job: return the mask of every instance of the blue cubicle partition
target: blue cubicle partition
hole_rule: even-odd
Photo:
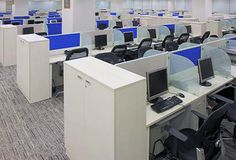
[[[175,33],[175,24],[166,24],[168,25],[163,25],[166,26],[168,29],[169,27],[169,29],[171,33]]]
[[[178,18],[184,18],[184,16],[178,16]]]
[[[47,25],[48,31],[48,35],[51,35],[62,34],[62,23],[48,23]]]
[[[164,13],[158,13],[158,16],[163,17],[164,15]]]
[[[28,19],[31,17],[29,16],[14,16],[13,19],[17,20]]]
[[[179,16],[179,12],[174,12],[173,11],[172,16]]]
[[[115,16],[118,14],[115,12],[111,12],[110,15]]]
[[[134,39],[135,38],[137,38],[137,28],[135,27],[131,28],[119,28],[118,31],[119,29],[122,33],[127,32],[133,32]]]
[[[232,38],[229,40],[236,40],[236,37]]]
[[[21,19],[17,20],[19,19],[15,20],[3,20],[2,23],[5,24],[11,24],[13,22],[19,22],[21,26],[22,24],[23,26],[23,20]]]
[[[96,21],[97,27],[98,29],[99,25],[104,24],[105,24],[108,29],[109,25],[109,20],[98,20]]]
[[[55,11],[51,11],[53,12],[49,12],[48,15],[58,15],[59,13]]]
[[[59,15],[48,15],[48,18],[60,18],[62,16],[58,14]]]
[[[56,17],[52,18],[47,18],[48,23],[50,23],[51,20],[57,20],[57,22],[62,22],[62,18],[60,17]]]
[[[50,50],[55,50],[59,49],[75,47],[79,47],[80,45],[80,33],[75,33],[71,34],[57,35],[52,36],[48,36],[45,38],[48,38],[50,42]]]
[[[198,59],[202,58],[201,57],[201,46],[197,46],[199,47],[189,48],[191,49],[186,49],[175,52],[173,53],[187,58],[190,60],[195,64],[193,65],[198,65]]]

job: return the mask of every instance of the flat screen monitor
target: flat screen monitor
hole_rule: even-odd
[[[168,83],[167,68],[162,68],[151,72],[147,72],[146,74],[147,82],[147,86],[148,92],[147,90],[148,96],[148,101],[151,102],[157,99],[162,95],[168,92]]]
[[[26,27],[28,28],[23,28],[23,35],[28,34],[34,34],[34,28],[32,27]]]
[[[149,29],[148,32],[149,30],[150,38],[155,39],[156,37],[156,29]]]
[[[210,58],[201,58],[203,59],[199,59],[198,62],[198,68],[199,74],[200,84],[204,86],[210,86],[212,85],[208,82],[206,81],[211,79],[214,78],[214,72],[213,68],[212,59]]]
[[[107,35],[96,35],[95,38],[95,48],[100,49],[104,49],[101,47],[107,46]]]
[[[134,40],[133,36],[133,32],[125,32],[124,35],[125,43],[133,42]]]
[[[123,24],[122,21],[118,21],[117,20],[116,25],[118,28],[123,28]]]
[[[28,24],[34,24],[36,22],[33,20],[28,20]]]
[[[187,33],[191,34],[192,33],[192,29],[191,25],[187,25],[186,27],[187,31]]]
[[[95,16],[99,16],[99,12],[95,12]]]

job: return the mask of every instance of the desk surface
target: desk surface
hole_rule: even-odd
[[[197,99],[199,98],[196,96],[181,90],[174,87],[170,87],[169,89],[169,93],[166,94],[161,97],[165,99],[167,98],[175,95],[176,94],[181,93],[185,95],[185,98],[181,98],[183,101],[184,102],[166,111],[161,113],[157,113],[151,109],[151,105],[150,104],[147,106],[146,113],[146,126],[149,127],[159,122],[160,122],[165,119],[182,110],[186,107],[191,103]]]

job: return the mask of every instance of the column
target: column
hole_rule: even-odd
[[[111,12],[118,12],[119,13],[123,11],[124,10],[123,6],[124,0],[111,0]]]
[[[70,0],[70,5],[68,6],[65,5],[67,0],[63,0],[63,7],[62,12],[63,24],[62,29],[63,27],[63,33],[82,32],[87,31],[91,31],[95,30],[96,26],[95,17],[96,4],[96,0]]]
[[[14,17],[15,16],[25,16],[29,14],[29,4],[28,0],[14,0],[14,3],[12,9]]]
[[[175,4],[174,0],[167,0],[167,7],[169,8],[167,8],[169,12],[175,11],[174,10],[174,2]]]
[[[0,12],[6,12],[7,10],[7,4],[6,0],[0,0]]]
[[[210,18],[212,15],[212,0],[192,0],[192,15],[194,18],[198,18],[201,21],[207,21],[209,16]]]

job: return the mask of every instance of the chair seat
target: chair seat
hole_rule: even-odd
[[[173,136],[171,136],[165,141],[165,145],[174,155],[182,160],[197,160],[197,156],[196,152],[197,142],[195,141],[196,139],[194,138],[196,131],[195,131],[191,129],[184,129],[179,131],[188,137],[190,138],[185,142],[183,142],[179,140]]]

